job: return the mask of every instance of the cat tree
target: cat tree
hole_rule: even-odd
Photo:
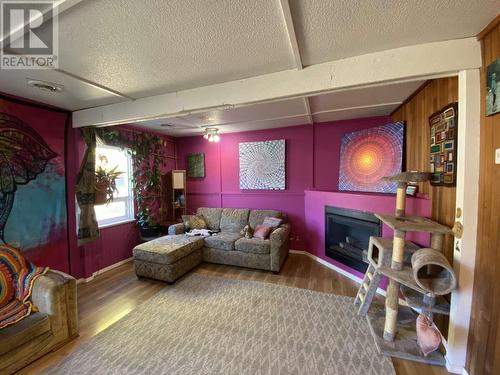
[[[375,237],[371,238],[368,254],[369,266],[355,302],[359,307],[359,314],[368,314],[367,318],[378,349],[382,354],[433,364],[444,365],[444,357],[438,352],[434,352],[425,357],[416,343],[415,316],[411,308],[425,315],[432,321],[434,313],[449,314],[449,305],[443,297],[456,287],[456,279],[452,268],[442,253],[444,235],[453,233],[451,229],[427,218],[415,216],[406,216],[406,189],[409,182],[424,182],[429,180],[431,174],[416,172],[405,172],[394,176],[386,177],[385,180],[397,182],[396,207],[395,214],[375,214],[382,222],[394,230],[393,240]],[[389,278],[385,302],[385,311],[379,305],[369,310],[373,298],[382,274]],[[419,249],[416,245],[405,240],[407,232],[430,232],[431,240],[430,248]],[[409,307],[399,305],[399,295],[400,290]],[[374,248],[378,249],[376,258]]]

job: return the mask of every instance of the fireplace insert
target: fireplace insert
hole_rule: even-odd
[[[380,236],[382,227],[380,220],[371,213],[349,209],[325,206],[325,255],[363,273],[367,270],[367,264],[363,259],[363,251],[367,252],[370,236]]]

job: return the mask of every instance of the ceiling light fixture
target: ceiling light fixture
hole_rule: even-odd
[[[37,80],[29,79],[27,79],[27,82],[28,86],[39,89],[40,90],[52,93],[58,93],[63,91],[64,87],[61,85],[49,82]]]
[[[219,129],[217,128],[205,128],[205,133],[203,137],[205,139],[209,141],[210,142],[219,142],[220,140]]]

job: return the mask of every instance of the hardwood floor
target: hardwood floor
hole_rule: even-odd
[[[50,353],[22,370],[17,374],[36,374],[54,365],[76,348],[123,317],[141,303],[151,297],[161,289],[169,286],[162,282],[146,279],[138,279],[133,272],[132,263],[128,263],[102,274],[88,283],[78,285],[78,299],[80,326],[80,336],[76,339],[54,352]],[[254,280],[343,295],[354,296],[357,291],[357,284],[347,278],[301,254],[290,254],[279,276],[269,272],[212,264],[202,264],[192,272],[221,277]],[[393,360],[397,375],[443,375],[448,373],[445,369],[401,360]]]

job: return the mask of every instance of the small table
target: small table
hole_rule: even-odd
[[[138,245],[133,249],[134,267],[137,276],[141,276],[173,283],[180,277],[202,262],[202,249],[204,245],[203,237],[191,237],[183,235],[167,235]]]

